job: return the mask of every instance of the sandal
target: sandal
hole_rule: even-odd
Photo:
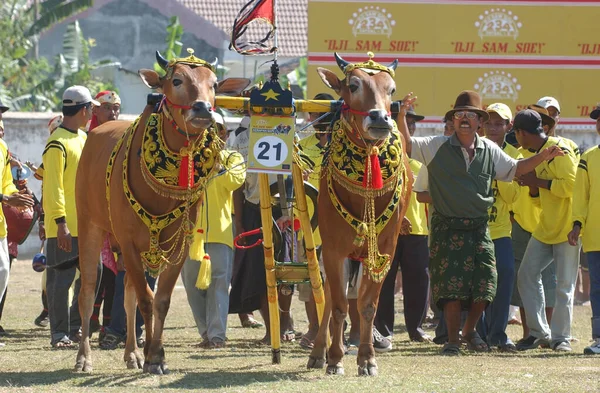
[[[304,349],[308,350],[312,350],[314,347],[314,340],[310,340],[306,335],[303,335],[300,340],[299,343],[300,346]]]
[[[245,328],[260,328],[264,326],[263,323],[260,322],[251,317],[250,317],[242,322],[242,327]]]
[[[462,337],[467,344],[468,349],[477,352],[488,352],[489,348],[487,344],[480,336],[475,330]]]
[[[111,333],[107,333],[103,340],[99,343],[99,345],[100,349],[105,350],[115,350],[122,341],[123,341],[122,338],[116,335]]]
[[[56,350],[65,349],[69,349],[73,347],[74,347],[74,343],[68,338],[66,336],[61,339],[52,343],[52,349],[58,349]]]
[[[459,344],[451,343],[446,343],[443,347],[441,353],[442,355],[447,356],[459,356],[461,353]]]

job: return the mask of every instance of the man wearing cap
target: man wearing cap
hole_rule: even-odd
[[[551,96],[547,96],[539,99],[536,105],[543,108],[548,112],[544,113],[547,115],[554,121],[553,124],[547,120],[544,116],[541,116],[543,121],[543,125],[548,124],[548,129],[546,133],[547,136],[554,136],[565,141],[566,145],[573,151],[578,158],[580,157],[581,153],[577,144],[571,139],[557,136],[555,132],[560,119],[560,112],[561,110],[560,105],[557,99]],[[533,109],[539,112],[539,109],[530,107],[529,105],[528,109]]]
[[[10,163],[10,154],[7,146],[3,139],[0,139],[0,175],[1,185],[0,202],[14,207],[25,208],[30,208],[34,205],[32,197],[28,194],[26,190],[20,191],[14,186]],[[10,269],[10,258],[7,239],[7,226],[3,211],[4,210],[0,209],[0,298],[3,298],[8,284]],[[6,112],[9,108],[0,102],[0,127],[4,130],[2,118],[2,113]]]
[[[85,128],[93,113],[92,107],[100,104],[92,98],[88,88],[81,86],[71,86],[64,91],[62,112],[64,116],[62,124],[48,138],[43,154],[44,177],[43,202],[47,243],[46,248],[48,269],[47,286],[51,332],[51,343],[54,348],[64,348],[74,345],[68,334],[76,335],[80,327],[80,320],[76,295],[71,308],[68,303],[68,292],[76,273],[76,266],[63,270],[51,268],[78,255],[77,228],[77,218],[75,200],[75,181],[78,163],[86,140]]]
[[[494,300],[487,308],[483,319],[488,345],[496,347],[501,351],[516,352],[515,346],[506,334],[510,304],[514,283],[514,256],[511,235],[510,206],[518,199],[520,188],[517,182],[505,182],[494,180],[492,186],[493,204],[489,211],[489,223],[490,235],[494,245],[497,274],[498,275],[496,296]],[[518,160],[523,158],[516,148],[505,142],[505,135],[512,125],[512,113],[509,107],[502,103],[492,103],[486,109],[490,119],[484,123],[483,128],[486,138],[497,144],[506,153],[511,157]]]
[[[517,200],[512,206],[513,219],[512,228],[512,241],[515,259],[514,266],[515,270],[514,285],[511,304],[519,307],[522,330],[522,339],[518,341],[517,346],[528,339],[530,335],[527,319],[516,281],[519,268],[532,234],[538,225],[541,212],[541,208],[538,202],[539,197],[533,198],[529,195],[538,195],[538,188],[523,186]],[[556,288],[555,262],[553,260],[542,272],[542,280],[546,310],[546,316],[548,323],[550,323],[555,302]],[[555,121],[542,106],[536,104],[527,106],[541,115],[543,131],[548,131],[554,127]],[[533,149],[527,149],[519,147],[519,153],[525,158],[531,157],[537,152]],[[510,136],[516,146],[519,146],[513,128],[506,139]]]
[[[587,256],[590,281],[590,301],[592,309],[592,315],[591,322],[593,343],[584,349],[584,354],[593,355],[600,355],[600,235],[600,205],[598,197],[600,190],[600,149],[597,145],[583,153],[578,166],[573,199],[572,229],[568,236],[569,242],[572,246],[578,247],[580,234],[582,234],[583,249]],[[590,117],[596,121],[596,130],[600,135],[600,104],[591,112]]]
[[[95,97],[95,100],[101,105],[93,108],[93,114],[88,131],[92,130],[96,127],[109,121],[118,120],[121,108],[121,100],[118,94],[114,91],[106,90],[98,93]]]
[[[453,117],[455,133],[452,137],[440,136],[419,138],[410,136],[405,121],[406,107],[402,107],[400,114],[400,130],[407,141],[407,153],[428,167],[430,193],[435,210],[432,217],[430,255],[430,268],[432,291],[435,303],[443,309],[448,329],[448,342],[441,352],[446,355],[458,355],[460,351],[459,329],[461,309],[466,308],[469,312],[462,331],[463,337],[471,350],[486,352],[489,348],[474,329],[482,313],[495,296],[497,277],[493,247],[488,228],[488,211],[493,205],[492,180],[512,181],[514,177],[531,171],[542,162],[563,154],[561,150],[555,147],[545,149],[533,157],[518,161],[505,154],[498,145],[488,139],[478,137],[477,130],[490,117],[482,108],[479,93],[472,91],[462,91],[457,98],[454,107],[446,114]],[[406,105],[411,105],[415,100],[411,93],[402,100]]]
[[[541,206],[540,220],[529,241],[519,269],[517,282],[531,335],[517,344],[517,348],[521,350],[533,349],[543,344],[550,344],[555,351],[570,351],[571,347],[569,342],[572,316],[573,298],[579,263],[579,249],[568,244],[567,237],[569,232],[572,212],[572,198],[578,160],[576,156],[561,139],[546,136],[543,131],[542,120],[538,112],[528,109],[518,113],[514,121],[515,136],[522,148],[537,151],[551,147],[558,147],[564,152],[563,156],[552,159],[536,168],[535,174],[528,174],[520,177],[520,183],[530,187],[530,194]],[[542,282],[542,271],[555,259],[557,283],[554,312],[549,327],[546,316]]]

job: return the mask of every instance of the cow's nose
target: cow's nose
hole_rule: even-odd
[[[192,104],[192,109],[197,113],[198,117],[211,117],[212,106],[210,102],[206,101],[197,101]]]
[[[389,118],[388,114],[385,110],[381,110],[375,109],[377,110],[370,110],[369,112],[369,116],[372,121],[378,121],[382,120],[386,122],[390,119]]]

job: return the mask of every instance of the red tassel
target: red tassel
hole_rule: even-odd
[[[377,190],[383,188],[383,182],[381,170],[380,166],[379,157],[376,153],[369,156],[371,163],[371,184],[372,188]]]
[[[383,188],[383,182],[381,170],[379,160],[379,151],[377,147],[373,147],[369,156],[369,158],[366,164],[365,172],[363,178],[363,187],[373,189],[379,189]],[[367,178],[370,178],[370,185],[367,184]]]
[[[184,144],[184,148],[182,148],[182,157],[180,165],[180,169],[178,179],[178,185],[181,187],[189,187],[193,184],[193,180],[189,180],[192,178],[193,174],[192,170],[190,168],[190,164],[189,155],[187,151],[187,148],[189,144],[187,140]]]

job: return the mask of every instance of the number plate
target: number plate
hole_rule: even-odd
[[[247,172],[287,174],[291,174],[293,159],[293,147],[295,131],[295,117],[256,116],[256,115],[251,117],[250,132],[250,146],[248,158]]]

